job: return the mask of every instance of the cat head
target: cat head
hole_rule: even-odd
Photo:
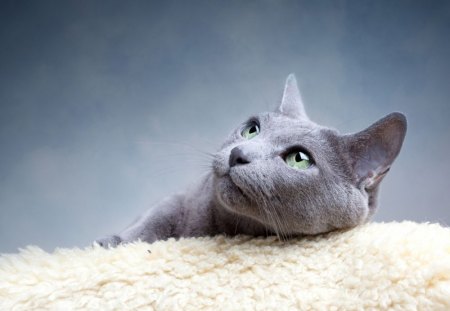
[[[239,126],[230,134],[213,161],[214,183],[217,199],[224,208],[233,213],[249,217],[261,223],[272,231],[282,235],[305,234],[316,234],[342,228],[348,228],[366,222],[375,211],[377,204],[377,194],[380,183],[400,151],[406,132],[406,118],[400,113],[392,113],[376,122],[363,131],[353,134],[340,135],[336,130],[315,124],[306,115],[295,77],[292,73],[287,78],[281,103],[276,111],[263,113],[253,116]]]

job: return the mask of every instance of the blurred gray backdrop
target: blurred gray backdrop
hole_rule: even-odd
[[[169,194],[182,189],[206,171],[209,163],[203,151],[214,151],[227,133],[250,114],[274,108],[280,100],[284,81],[288,73],[296,72],[309,116],[316,122],[334,127],[344,132],[357,132],[391,111],[402,111],[408,116],[409,128],[403,150],[382,186],[380,207],[375,221],[410,220],[450,225],[450,101],[450,1],[250,1],[1,1],[0,9],[0,252],[12,252],[31,243],[50,250],[56,247],[86,246],[97,237],[120,230],[154,202]]]

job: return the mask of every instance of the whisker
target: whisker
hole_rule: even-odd
[[[138,143],[140,143],[144,145],[162,145],[169,146],[186,147],[194,151],[211,156],[214,156],[214,154],[208,151],[206,151],[197,147],[184,142],[174,142],[166,141],[162,142],[156,141],[138,141]]]
[[[282,222],[284,228],[283,228],[285,235],[286,241],[289,237],[289,234],[286,225],[287,227],[287,224]],[[271,197],[275,199],[276,201],[277,199],[278,204],[281,206],[283,206],[283,203],[278,196],[273,196]]]
[[[234,235],[237,235],[238,226],[240,218],[238,214],[235,214],[235,223],[236,221],[235,226]]]
[[[269,215],[265,211],[263,207],[261,207],[259,202],[257,200],[256,202],[259,214],[264,218],[264,222],[270,224],[273,222],[271,220],[270,222]],[[261,194],[262,193],[256,193],[259,192],[255,189],[250,185],[249,184],[250,191],[255,198],[263,198]],[[266,224],[264,224],[264,228],[266,233],[266,236],[268,236],[268,229]],[[275,231],[276,233],[276,230]]]
[[[278,213],[280,213],[280,210],[275,207],[272,200],[272,198],[276,197],[272,195],[272,187],[265,183],[262,183],[260,186],[265,195],[267,207],[271,210],[277,223],[281,238],[282,241],[287,240],[287,234],[286,225],[282,220],[282,216]],[[265,176],[263,175],[264,178],[261,178],[261,180],[265,180]]]
[[[268,215],[269,215],[272,220],[271,222],[275,228],[275,231],[277,236],[280,240],[282,239],[281,224],[276,213],[273,213],[274,211],[271,207],[267,199],[267,196],[264,190],[261,186],[262,185],[257,185],[257,189],[258,189],[261,196],[262,201],[264,209]]]

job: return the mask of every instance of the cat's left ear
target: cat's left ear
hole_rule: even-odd
[[[355,134],[343,136],[347,152],[348,159],[354,174],[356,185],[369,191],[375,189],[389,170],[393,162],[399,153],[405,137],[407,126],[406,118],[403,114],[396,112],[388,115],[378,121],[366,129]]]
[[[291,73],[287,78],[284,89],[282,100],[280,105],[277,110],[279,112],[286,115],[291,117],[296,118],[308,119],[307,115],[306,115],[304,107],[298,87],[295,75]]]

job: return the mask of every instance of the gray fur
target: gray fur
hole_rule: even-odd
[[[350,228],[368,221],[376,209],[376,200],[380,182],[386,174],[401,148],[406,131],[406,119],[401,113],[393,113],[380,120],[365,130],[355,134],[341,135],[336,131],[316,124],[307,117],[297,86],[295,76],[291,74],[287,79],[281,104],[276,111],[258,114],[250,119],[259,124],[260,134],[248,141],[241,134],[248,121],[239,126],[231,133],[215,156],[212,165],[213,169],[198,183],[185,192],[171,196],[148,211],[118,235],[111,236],[95,241],[104,246],[112,246],[140,239],[147,242],[174,237],[208,236],[218,234],[278,235],[282,239],[295,235],[321,233],[343,228]],[[288,166],[285,161],[286,152],[292,148],[307,151],[314,161],[308,169],[300,170]]]

